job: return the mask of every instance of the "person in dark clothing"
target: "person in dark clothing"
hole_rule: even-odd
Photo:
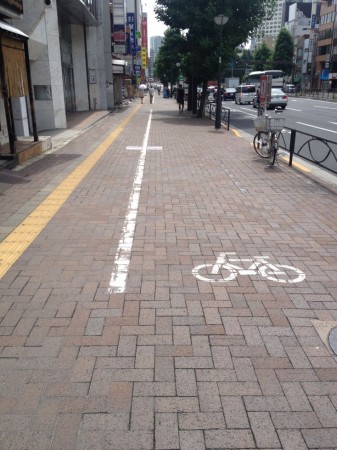
[[[184,107],[184,100],[185,94],[184,89],[182,85],[183,84],[179,84],[179,87],[177,91],[177,102],[179,106],[179,113],[183,113]]]

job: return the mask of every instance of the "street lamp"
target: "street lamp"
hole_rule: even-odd
[[[227,24],[228,18],[228,17],[222,14],[214,17],[214,21],[216,25],[220,26],[219,41],[219,54],[218,79],[217,98],[216,111],[215,128],[217,129],[221,128],[221,111],[222,107],[221,94],[221,65],[222,43],[222,33],[223,25]]]

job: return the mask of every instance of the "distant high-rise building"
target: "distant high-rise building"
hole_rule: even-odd
[[[150,60],[149,77],[153,79],[154,73],[154,63],[160,47],[161,47],[163,39],[163,36],[154,36],[150,38]]]
[[[288,19],[289,6],[295,3],[312,3],[312,0],[297,0],[297,2],[290,0],[277,0],[276,10],[272,17],[264,22],[262,26],[258,30],[257,35],[252,39],[251,44],[251,50],[253,51],[263,42],[265,42],[269,48],[273,48],[278,34],[285,23]]]

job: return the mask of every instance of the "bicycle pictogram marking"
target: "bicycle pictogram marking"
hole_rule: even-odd
[[[236,252],[221,252],[216,260],[215,264],[205,264],[196,266],[191,272],[198,280],[211,283],[222,283],[235,280],[240,275],[249,275],[247,276],[259,275],[271,281],[275,281],[281,283],[298,283],[303,281],[306,276],[301,270],[291,266],[279,264],[273,264],[268,261],[269,256],[255,256],[251,258],[244,258],[235,257]],[[235,264],[239,262],[242,266]],[[247,263],[251,263],[249,266]]]

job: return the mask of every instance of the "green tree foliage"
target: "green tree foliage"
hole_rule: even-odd
[[[276,0],[156,0],[155,14],[157,18],[168,26],[183,32],[186,42],[186,51],[184,55],[184,64],[185,74],[196,90],[197,84],[203,84],[205,93],[208,81],[216,78],[218,67],[218,53],[220,37],[220,27],[214,23],[214,17],[220,14],[228,16],[229,20],[223,28],[222,39],[222,64],[224,68],[233,56],[235,48],[242,43],[246,42],[263,21],[273,13],[275,6]]]
[[[257,71],[261,71],[271,69],[272,52],[268,47],[264,41],[255,51],[253,56],[254,60],[253,66],[253,70]]]
[[[272,59],[273,59],[273,68],[280,69],[284,71],[285,75],[291,75],[292,71],[293,58],[294,52],[294,42],[292,37],[288,30],[284,28],[280,30],[280,31],[276,39],[276,41]]]
[[[165,85],[177,79],[180,70],[183,70],[183,65],[184,55],[186,52],[186,40],[179,30],[170,28],[165,31],[163,41],[156,58],[154,68],[155,76],[159,78]],[[177,63],[182,64],[178,69]]]

